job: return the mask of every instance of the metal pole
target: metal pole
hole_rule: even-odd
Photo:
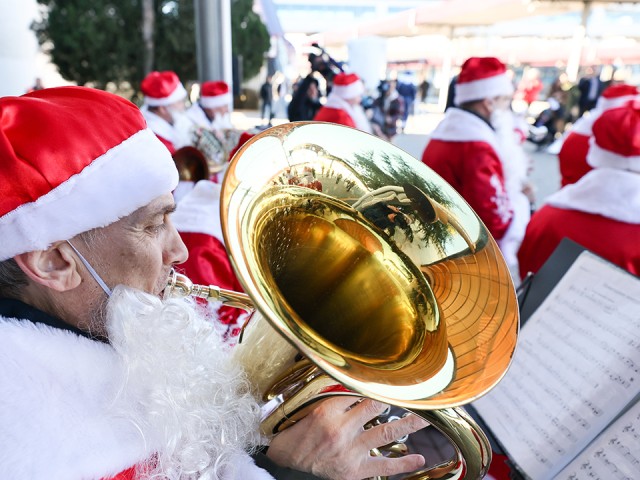
[[[198,80],[201,82],[209,80],[222,80],[231,85],[232,81],[231,29],[231,13],[230,0],[194,0],[196,35],[196,49],[198,72]]]
[[[573,38],[573,43],[570,55],[567,62],[566,72],[569,81],[576,82],[579,70],[586,36],[587,36],[587,27],[588,21],[591,11],[591,1],[584,1],[581,19],[581,23],[575,30]]]

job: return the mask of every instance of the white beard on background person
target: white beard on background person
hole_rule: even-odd
[[[226,113],[218,114],[216,113],[212,122],[212,130],[226,130],[233,129],[233,126],[231,122],[231,116],[229,112],[224,112]]]
[[[350,114],[355,124],[358,129],[368,133],[373,133],[372,129],[371,124],[363,107],[359,104],[355,105],[350,105]]]
[[[193,135],[193,123],[186,114],[184,110],[174,108],[170,108],[169,110],[171,114],[174,128],[176,132],[176,137],[174,142],[173,142],[176,149],[186,146],[191,145],[193,141],[192,139]]]
[[[498,109],[491,113],[490,123],[495,129],[498,140],[498,152],[502,164],[506,191],[512,208],[514,212],[514,217],[506,233],[498,243],[516,284],[519,284],[519,275],[517,253],[525,233],[527,225],[530,219],[531,207],[529,199],[523,190],[528,178],[529,160],[520,142],[520,138],[516,130],[515,114],[509,109]]]
[[[123,361],[127,374],[119,396],[125,396],[125,404],[137,407],[119,413],[130,421],[144,435],[145,441],[156,452],[143,467],[143,478],[184,479],[268,479],[272,477],[254,465],[247,452],[259,444],[259,406],[250,392],[250,387],[240,367],[231,362],[229,351],[214,326],[217,322],[210,321],[201,316],[194,302],[182,299],[165,300],[130,288],[118,286],[107,303],[107,326],[110,342]]]

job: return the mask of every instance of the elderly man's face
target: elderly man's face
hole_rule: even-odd
[[[176,264],[184,262],[187,258],[188,252],[177,231],[171,222],[170,215],[175,209],[175,204],[171,193],[157,198],[132,214],[102,229],[103,235],[100,235],[92,245],[89,260],[110,288],[123,284],[156,295],[160,295],[165,286],[170,269]]]

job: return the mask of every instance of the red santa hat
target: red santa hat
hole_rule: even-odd
[[[640,94],[638,87],[622,83],[610,86],[603,91],[597,102],[596,109],[599,110],[606,110],[618,107],[622,105],[628,101],[638,97]]]
[[[143,102],[149,106],[167,106],[187,98],[187,93],[184,87],[180,81],[176,73],[169,71],[163,71],[161,72],[155,71],[148,74],[141,83],[141,90],[145,97]]]
[[[232,98],[228,84],[223,81],[207,81],[202,84],[199,102],[203,108],[217,108],[223,106],[227,106],[231,104]]]
[[[636,99],[627,102],[623,106],[605,111],[593,124],[593,135],[590,140],[590,144],[587,161],[593,168],[610,168],[640,172],[640,100]]]
[[[514,89],[511,79],[507,73],[506,67],[499,59],[492,57],[471,57],[465,61],[456,81],[454,101],[455,105],[461,105],[468,102],[501,96],[510,96],[514,93]]]
[[[331,92],[341,98],[346,100],[354,98],[364,93],[364,85],[357,74],[353,73],[339,73],[334,78],[333,86]]]
[[[25,252],[46,249],[54,242],[67,239],[91,229],[106,226],[146,205],[158,196],[171,192],[178,183],[178,174],[170,153],[147,126],[139,109],[132,103],[116,95],[85,87],[63,87],[40,90],[18,97],[0,98],[0,182],[2,189],[0,200],[0,261]]]

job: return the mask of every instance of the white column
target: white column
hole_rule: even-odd
[[[451,79],[452,66],[453,52],[454,52],[453,37],[454,28],[450,26],[450,28],[447,40],[447,46],[444,52],[441,70],[441,86],[439,91],[438,106],[441,111],[444,111],[447,100],[448,89]]]
[[[580,25],[576,27],[572,40],[572,45],[570,54],[567,63],[566,72],[569,81],[574,82],[577,80],[578,73],[580,66],[583,50],[587,33],[587,27],[588,21],[591,11],[591,1],[589,0],[583,2],[583,7]]]

